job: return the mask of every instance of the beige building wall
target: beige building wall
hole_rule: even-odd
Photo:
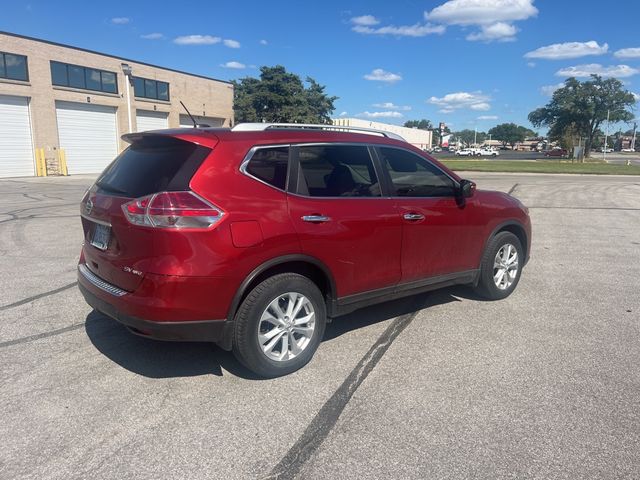
[[[115,57],[10,34],[0,33],[0,51],[27,56],[29,78],[27,82],[14,81],[0,78],[0,94],[29,97],[34,148],[44,148],[48,153],[59,147],[55,104],[57,100],[117,107],[118,136],[136,130],[136,109],[149,110],[168,113],[169,128],[179,128],[179,115],[185,112],[179,102],[183,101],[192,114],[222,119],[222,126],[231,126],[233,122],[233,87],[231,83],[176,71]],[[117,74],[118,93],[114,94],[52,85],[50,65],[51,60],[109,71]],[[133,76],[163,81],[169,84],[169,101],[135,98],[132,84],[128,86],[121,68],[123,62],[131,66]],[[128,126],[126,87],[130,91],[132,125]],[[126,143],[119,139],[120,150],[126,148]]]
[[[363,128],[371,128],[386,131],[397,134],[404,138],[407,142],[421,149],[430,148],[432,144],[432,132],[424,130],[409,128],[395,125],[355,118],[341,118],[331,120],[335,126],[347,126]]]

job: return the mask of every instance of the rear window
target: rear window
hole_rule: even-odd
[[[287,176],[289,152],[289,147],[268,147],[256,150],[248,164],[246,171],[255,177],[279,189],[284,190]]]
[[[211,150],[195,144],[170,137],[151,137],[144,137],[130,146],[112,162],[97,180],[96,185],[102,190],[108,193],[134,197],[139,197],[162,191],[174,191],[187,190],[192,177]]]

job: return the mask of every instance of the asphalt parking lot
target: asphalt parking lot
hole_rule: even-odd
[[[452,288],[364,310],[332,322],[312,363],[294,375],[274,380],[256,380],[238,365],[232,355],[207,344],[162,343],[135,337],[110,319],[91,311],[75,287],[76,264],[82,237],[77,205],[91,177],[0,179],[0,440],[0,479],[93,479],[396,478],[543,478],[640,478],[640,177],[491,174],[472,173],[479,187],[510,191],[530,207],[534,230],[532,258],[514,295],[500,302],[481,302],[466,288]]]

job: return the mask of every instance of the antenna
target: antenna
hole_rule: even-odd
[[[194,125],[194,128],[207,127],[211,127],[207,124],[198,124],[195,119],[191,114],[185,105],[181,100],[180,103],[189,116]]]

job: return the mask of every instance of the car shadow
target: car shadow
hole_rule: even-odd
[[[263,380],[238,362],[234,355],[210,343],[196,342],[168,342],[153,340],[135,335],[113,319],[97,311],[93,311],[86,317],[85,328],[86,334],[96,349],[116,364],[134,373],[150,378],[170,378],[206,375],[223,376],[225,371],[231,374],[245,379]],[[419,311],[432,306],[458,301],[462,298],[476,299],[467,287],[453,287],[442,290],[417,295],[364,308],[350,314],[335,318],[326,327],[323,342],[329,342],[347,333],[403,315]]]

